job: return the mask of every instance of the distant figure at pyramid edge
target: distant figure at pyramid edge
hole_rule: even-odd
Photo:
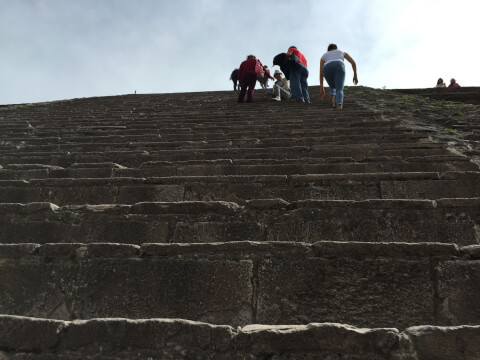
[[[354,73],[353,82],[356,86],[358,83],[356,64],[352,57],[347,53],[337,49],[337,45],[332,43],[328,45],[327,52],[321,57],[320,66],[320,99],[323,99],[325,92],[323,83],[325,78],[330,88],[329,93],[331,102],[333,107],[339,110],[343,108],[345,75],[345,70],[344,59],[351,63]]]
[[[231,81],[233,81],[233,88],[235,92],[237,89],[238,75],[238,71],[239,71],[236,67],[232,72],[230,78]]]
[[[460,86],[453,77],[450,81],[450,83],[448,87],[449,88],[459,88]]]
[[[442,78],[439,78],[437,82],[436,88],[446,88],[446,84],[444,82]]]
[[[249,103],[253,102],[254,91],[258,76],[263,76],[263,64],[253,55],[248,55],[246,60],[242,62],[239,68],[238,78],[240,85],[240,91],[237,102],[242,104],[244,101],[245,93],[247,96],[246,102]]]

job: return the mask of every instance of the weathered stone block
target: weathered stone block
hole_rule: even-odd
[[[470,324],[474,325],[478,324],[480,317],[480,302],[477,295],[480,294],[480,260],[465,260],[463,261],[447,261],[439,263],[436,273],[438,280],[439,315],[444,322],[453,325]]]
[[[403,333],[408,337],[412,344],[415,351],[416,358],[424,360],[475,360],[480,359],[480,326],[439,327],[426,326],[414,327],[408,329]]]
[[[141,186],[123,186],[118,188],[118,194],[115,198],[115,203],[122,203],[131,204],[144,201],[162,201],[167,202],[184,201],[184,187],[181,185],[157,185],[153,186],[149,185],[143,185]]]
[[[243,324],[252,322],[252,289],[253,263],[248,260],[233,261],[218,259],[196,259],[140,257],[138,247],[118,244],[94,244],[86,246],[79,244],[50,244],[40,247],[37,256],[30,256],[19,259],[6,258],[0,259],[0,313],[17,314],[66,320],[83,318],[128,316],[132,318],[159,317],[175,318],[179,317],[215,323]]]
[[[275,324],[303,324],[311,322],[339,322],[362,326],[385,326],[406,327],[412,324],[432,324],[436,322],[434,314],[434,287],[431,281],[432,275],[429,262],[424,260],[416,261],[409,261],[405,259],[364,259],[340,258],[328,259],[322,258],[292,259],[288,261],[273,258],[260,262],[258,269],[258,285],[257,322]]]
[[[281,359],[289,357],[301,359],[325,359],[338,360],[343,359],[356,360],[364,359],[374,360],[387,359],[389,354],[395,347],[398,341],[398,329],[360,329],[349,326],[332,323],[312,323],[307,325],[287,326],[252,325],[242,328],[235,338],[235,346],[245,354],[252,354],[256,360],[268,357],[275,359]]]
[[[217,242],[240,241],[263,241],[265,237],[262,230],[257,224],[232,221],[220,222],[211,221],[199,222],[195,221],[187,222],[177,222],[175,226],[171,240],[176,243],[202,243]]]
[[[16,316],[0,315],[0,349],[9,351],[30,353],[33,352],[40,352],[49,348],[53,348],[58,345],[58,340],[59,334],[68,324],[62,321],[43,319],[38,319]],[[0,358],[3,360],[1,351]]]
[[[121,349],[128,355],[136,357],[139,350],[143,358],[149,355],[155,358],[164,356],[173,359],[178,355],[178,358],[195,357],[199,354],[203,357],[210,356],[216,353],[224,353],[230,349],[231,341],[235,334],[232,328],[228,326],[218,326],[195,322],[176,319],[172,320],[164,319],[140,320],[114,319],[95,319],[87,321],[74,321],[69,324],[68,329],[58,347],[60,353],[64,351],[73,353],[77,352],[92,357],[103,354],[107,357]]]

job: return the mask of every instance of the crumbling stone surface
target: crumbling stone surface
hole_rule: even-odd
[[[421,326],[409,328],[402,332],[392,328],[358,328],[334,323],[298,325],[251,325],[240,328],[174,319],[131,320],[127,319],[97,319],[77,321],[59,321],[0,315],[0,356],[4,359],[130,359],[134,358],[155,359],[278,359],[381,360],[399,359],[475,360],[480,356],[480,328],[476,326],[446,327]]]
[[[123,244],[47,244],[34,247],[26,245],[0,245],[0,274],[1,280],[0,311],[5,314],[41,317],[65,320],[126,316],[130,318],[181,318],[235,326],[244,326],[252,323],[273,324],[303,324],[311,322],[341,322],[363,327],[390,326],[400,328],[422,324],[443,325],[476,324],[480,319],[477,303],[478,283],[478,260],[471,260],[471,247],[466,251],[452,244],[428,243],[415,244],[399,243],[368,243],[320,242],[313,244],[281,242],[233,242],[205,244],[145,244],[141,246]]]
[[[105,242],[132,244],[155,243],[203,243],[241,241],[283,241],[313,243],[318,241],[373,242],[431,242],[454,243],[461,245],[474,245],[480,243],[480,199],[475,198],[426,200],[386,199],[356,201],[352,200],[307,200],[290,202],[280,199],[249,200],[243,205],[225,201],[172,202],[146,202],[129,205],[125,204],[64,206],[60,207],[50,203],[0,204],[0,243],[60,243],[65,241],[86,243]]]

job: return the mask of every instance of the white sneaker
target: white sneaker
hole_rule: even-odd
[[[278,101],[281,101],[281,97],[279,96],[277,96],[271,99]]]

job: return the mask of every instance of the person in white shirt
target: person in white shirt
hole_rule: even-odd
[[[332,43],[328,47],[327,52],[321,57],[320,64],[320,99],[324,99],[325,93],[323,82],[324,76],[330,88],[329,93],[331,97],[332,105],[339,110],[343,108],[343,100],[344,96],[343,92],[345,80],[345,70],[344,59],[351,63],[354,74],[353,81],[356,86],[358,84],[357,71],[355,62],[348,53],[338,50],[337,45]]]
[[[444,82],[442,78],[439,78],[437,82],[437,83],[436,87],[439,88],[446,88],[446,84]]]
[[[281,101],[281,99],[289,99],[291,98],[291,94],[288,80],[284,77],[282,77],[282,72],[278,70],[275,70],[274,75],[274,77],[276,80],[273,87],[273,99],[277,101]]]

